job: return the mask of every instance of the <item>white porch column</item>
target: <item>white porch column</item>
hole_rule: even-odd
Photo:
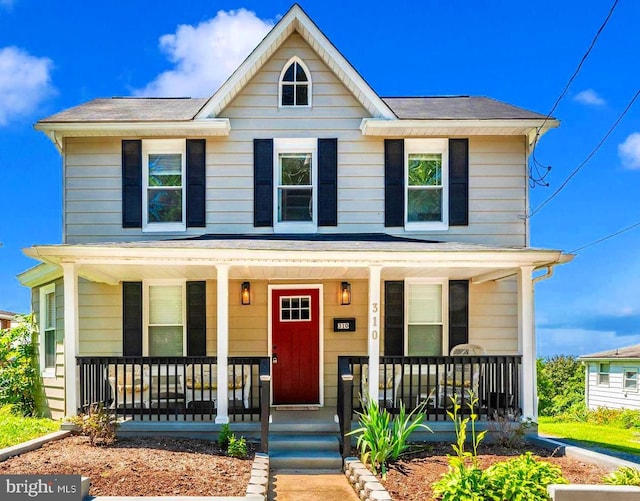
[[[522,418],[530,418],[537,422],[537,390],[536,367],[536,352],[534,322],[534,299],[532,275],[534,266],[524,266],[519,269],[517,274],[518,288],[518,340],[519,352],[522,356],[521,400],[523,413]]]
[[[381,326],[380,324],[381,306],[380,295],[382,266],[369,266],[369,310],[368,333],[368,346],[369,368],[368,381],[369,401],[378,402],[379,373],[380,341]]]
[[[218,383],[217,392],[217,415],[215,421],[217,423],[229,423],[228,410],[228,387],[226,383],[228,378],[229,327],[228,299],[229,295],[229,265],[216,265],[217,275],[217,379]]]
[[[76,266],[74,263],[62,263],[63,272],[64,310],[64,358],[65,368],[64,372],[65,376],[65,414],[68,416],[76,415],[78,410],[79,396],[79,379],[76,364],[76,357],[79,351],[78,278]]]

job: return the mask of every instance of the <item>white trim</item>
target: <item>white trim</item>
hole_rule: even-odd
[[[62,270],[58,265],[47,263],[39,263],[39,264],[17,275],[18,279],[23,286],[34,288],[62,277]]]
[[[521,401],[523,419],[531,418],[535,423],[537,420],[536,353],[534,322],[534,287],[532,278],[533,266],[522,266],[518,271],[517,278],[518,300],[518,340],[519,352],[522,356]]]
[[[182,314],[183,347],[181,356],[185,356],[187,352],[186,310],[186,280],[182,279],[149,279],[142,281],[143,285],[143,356],[149,356],[149,321],[150,297],[149,288],[153,286],[181,286]]]
[[[358,99],[373,116],[394,119],[395,115],[391,110],[366,82],[305,13],[298,4],[294,4],[253,51],[223,84],[196,115],[196,122],[202,117],[214,117],[224,109],[238,94],[244,86],[263,66],[277,49],[282,45],[289,35],[295,31],[301,35],[313,48],[323,61],[355,96],[362,95]]]
[[[229,265],[218,265],[216,268],[216,288],[217,300],[216,311],[217,315],[216,334],[217,343],[216,347],[217,365],[217,381],[226,381],[228,372],[229,336]],[[219,424],[225,424],[229,423],[228,410],[228,387],[224,384],[219,384],[216,391],[217,401],[217,406],[215,422]]]
[[[540,137],[549,130],[559,126],[559,121],[551,119],[546,122],[542,119],[397,119],[363,118],[360,125],[363,136],[383,136],[387,137],[396,136],[408,137],[436,135],[446,136],[459,135],[468,136],[485,135],[526,135],[529,143],[537,132],[538,128],[544,124],[544,128],[540,132]]]
[[[270,359],[270,371],[272,378],[270,401],[270,406],[279,407],[273,405],[273,387],[274,383],[273,376],[272,358],[273,350],[273,316],[272,312],[273,304],[273,290],[280,290],[317,289],[319,296],[319,321],[318,325],[319,351],[319,401],[318,406],[324,407],[324,332],[324,285],[316,283],[312,284],[297,284],[268,284],[268,355]],[[303,404],[306,405],[316,405],[314,404]],[[285,407],[291,404],[283,405]]]
[[[57,323],[55,289],[56,291],[55,283],[53,283],[40,287],[39,292],[40,307],[39,310],[39,352],[40,370],[42,378],[52,378],[56,376],[56,368],[57,362],[54,362],[54,367],[46,367],[45,363],[46,359],[45,347],[46,320],[48,319],[48,313],[46,305],[46,296],[49,294],[53,294],[54,306],[54,316],[53,320],[54,324],[53,330],[55,339],[57,331]],[[57,343],[54,342],[54,357],[57,357]]]
[[[405,231],[409,232],[414,231],[439,231],[448,230],[449,224],[449,148],[447,139],[435,138],[407,139],[404,142],[404,193],[405,197],[404,210]],[[441,177],[442,201],[441,214],[442,218],[440,221],[418,222],[408,222],[408,216],[409,194],[409,154],[434,153],[441,155]]]
[[[448,278],[428,278],[423,279],[417,278],[406,278],[404,288],[404,317],[405,315],[403,342],[403,352],[408,356],[417,356],[409,354],[409,305],[410,301],[409,294],[409,286],[415,284],[432,284],[441,286],[441,323],[425,324],[416,324],[419,325],[442,325],[442,353],[436,356],[445,356],[449,354],[450,349],[448,331],[449,333],[448,316],[449,307],[448,300],[449,293],[448,288]]]
[[[369,274],[368,285],[368,337],[368,364],[369,368],[368,381],[368,389],[369,391],[368,400],[372,402],[378,402],[379,381],[380,341],[383,326],[381,323],[382,314],[381,287],[381,280],[382,266],[373,265],[368,267]]]
[[[274,188],[273,193],[273,229],[274,233],[315,233],[317,229],[318,197],[318,151],[316,138],[274,138],[273,143],[273,164],[274,180],[273,184]],[[308,222],[293,222],[279,221],[279,210],[278,197],[280,185],[280,178],[281,168],[278,155],[287,153],[310,153],[312,156],[311,175],[312,203],[312,221]]]
[[[65,364],[64,368],[65,378],[65,414],[69,416],[76,415],[78,411],[79,395],[79,370],[76,363],[76,357],[79,352],[79,317],[78,280],[77,265],[73,263],[62,263],[63,273],[64,323],[64,358]]]
[[[281,71],[278,83],[278,108],[289,109],[312,108],[312,82],[311,73],[302,59],[297,56],[293,56],[283,67]],[[292,105],[282,105],[282,85],[294,85],[294,103],[296,99],[296,93],[295,91],[298,85],[306,85],[303,83],[299,83],[295,80],[296,76],[294,71],[294,82],[284,82],[283,79],[286,71],[294,62],[301,66],[306,75],[308,80],[306,81],[308,96],[308,103],[305,105],[300,105],[296,104]]]
[[[144,139],[142,145],[142,232],[182,232],[186,231],[186,199],[187,195],[186,178],[186,139]],[[160,222],[148,223],[149,212],[148,201],[149,177],[149,154],[181,154],[181,184],[182,222]]]

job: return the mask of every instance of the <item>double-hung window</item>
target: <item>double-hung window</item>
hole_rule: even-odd
[[[623,371],[624,378],[623,383],[623,391],[631,391],[635,392],[638,391],[638,368],[625,368]]]
[[[145,283],[145,310],[147,318],[147,334],[143,342],[143,353],[149,356],[183,356],[186,352],[185,319],[185,282],[168,282],[154,283]]]
[[[40,288],[40,320],[39,324],[40,330],[39,338],[40,352],[40,366],[41,372],[44,377],[54,377],[56,364],[56,312],[55,289],[55,284],[50,284]]]
[[[598,364],[598,384],[600,385],[609,386],[610,376],[610,364],[607,362],[602,362]]]
[[[405,144],[405,161],[406,189],[405,226],[407,230],[440,230],[448,228],[448,139],[406,139]]]
[[[186,141],[181,139],[154,140],[144,140],[142,145],[143,193],[143,231],[184,231],[186,227],[186,204],[185,185]]]
[[[291,232],[311,232],[316,230],[317,226],[316,214],[317,210],[317,139],[274,139],[274,146],[275,179],[274,188],[274,231]]]
[[[447,306],[444,298],[447,298],[446,282],[442,281],[406,281],[405,297],[408,299],[405,303],[407,309],[405,317],[407,321],[404,352],[409,356],[440,356],[448,350],[444,340],[445,326],[445,313]]]

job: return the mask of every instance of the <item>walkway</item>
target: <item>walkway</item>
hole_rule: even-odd
[[[268,501],[358,501],[359,499],[344,474],[323,474],[283,473],[276,472],[272,474],[270,489],[268,497]]]

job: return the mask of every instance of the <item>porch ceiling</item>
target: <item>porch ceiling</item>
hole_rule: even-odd
[[[555,250],[495,247],[451,242],[433,242],[379,235],[319,235],[306,238],[281,236],[246,238],[235,236],[201,238],[180,240],[73,245],[39,246],[24,250],[26,254],[43,262],[52,264],[75,263],[79,275],[92,281],[114,284],[124,281],[151,279],[182,279],[193,280],[216,279],[216,266],[228,266],[230,279],[278,280],[368,279],[371,267],[380,267],[382,279],[425,278],[471,279],[477,282],[500,279],[515,274],[520,266],[546,267],[570,261],[574,257]]]

